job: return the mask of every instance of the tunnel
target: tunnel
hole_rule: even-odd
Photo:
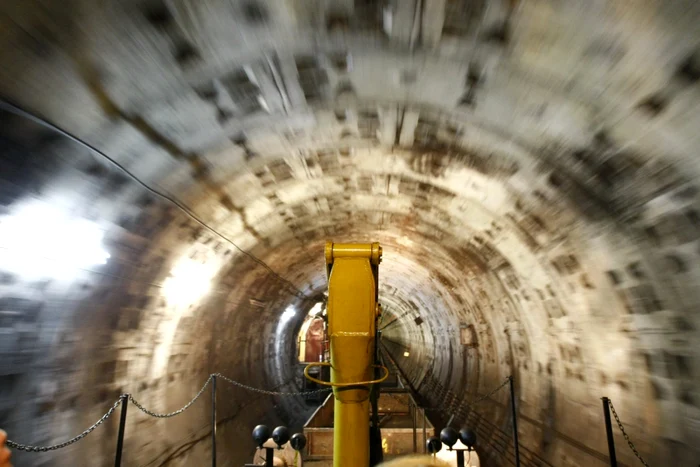
[[[127,392],[150,412],[175,412],[196,397],[211,373],[220,373],[240,385],[218,381],[218,465],[240,466],[254,458],[251,428],[261,423],[299,429],[316,407],[297,394],[307,388],[298,359],[298,334],[313,307],[326,300],[327,279],[323,254],[325,242],[382,243],[378,298],[382,306],[382,347],[424,406],[437,430],[452,420],[477,429],[482,467],[513,465],[512,418],[506,377],[513,376],[522,466],[610,466],[601,397],[610,397],[626,436],[612,420],[619,465],[642,465],[626,438],[649,465],[698,465],[700,430],[700,257],[700,2],[689,0],[104,0],[22,1],[0,6],[0,426],[15,443],[44,446],[61,443],[93,425]],[[188,409],[172,418],[154,418],[131,404],[127,416],[123,466],[207,466],[211,455],[209,387]],[[83,440],[49,452],[12,451],[15,466],[112,466],[119,421],[118,409]]]

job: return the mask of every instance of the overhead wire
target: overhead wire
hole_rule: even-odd
[[[172,204],[191,219],[211,233],[228,243],[241,253],[263,268],[280,282],[284,284],[297,297],[305,300],[311,298],[307,294],[276,272],[266,263],[251,253],[241,248],[234,242],[209,225],[197,216],[193,211],[173,197],[153,188],[138,177],[117,161],[96,147],[46,119],[38,116],[4,99],[0,99],[0,108],[8,112],[28,119],[39,125],[56,132],[89,150],[103,158],[138,184],[152,194]]]

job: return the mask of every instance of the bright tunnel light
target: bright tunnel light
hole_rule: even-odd
[[[456,454],[455,450],[450,451],[448,446],[443,443],[440,451],[435,454],[436,458],[444,461],[447,465],[457,467]],[[464,452],[465,460],[465,467],[480,467],[480,460],[476,451]],[[457,442],[452,448],[456,449],[464,450],[468,448],[458,439]]]
[[[188,257],[184,257],[175,264],[170,272],[170,276],[165,280],[162,286],[162,293],[169,304],[177,306],[186,306],[190,305],[205,295],[210,289],[212,280],[218,271],[219,265],[217,261],[207,261],[209,262],[196,261]]]
[[[0,218],[0,265],[7,271],[32,278],[59,277],[68,274],[76,268],[85,268],[96,265],[105,264],[110,255],[103,249],[102,242],[105,232],[95,223],[84,219],[71,217],[56,208],[40,202],[31,202],[22,206],[14,213]]]
[[[318,302],[308,311],[308,316],[316,316],[320,314],[322,310],[322,302]]]
[[[279,324],[282,325],[286,323],[290,320],[296,315],[296,311],[294,307],[290,305],[285,310],[280,317],[280,319]]]
[[[205,296],[210,290],[213,279],[220,269],[220,262],[214,259],[207,261],[198,261],[186,256],[184,256],[174,264],[167,279],[163,283],[161,292],[168,305],[164,317],[159,324],[157,332],[157,343],[154,349],[151,370],[151,377],[157,378],[165,374],[178,327],[182,318],[190,312],[190,306]]]

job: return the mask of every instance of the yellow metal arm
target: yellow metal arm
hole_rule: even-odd
[[[328,332],[330,344],[330,362],[315,363],[306,367],[305,376],[311,380],[334,388],[334,420],[333,467],[367,467],[369,463],[369,400],[370,386],[388,378],[388,371],[385,367],[385,376],[376,380],[372,379],[374,363],[377,314],[379,310],[378,301],[378,267],[381,261],[382,249],[378,243],[366,244],[343,244],[327,243],[325,249],[328,278]],[[308,370],[314,366],[331,366],[331,383],[309,377]]]

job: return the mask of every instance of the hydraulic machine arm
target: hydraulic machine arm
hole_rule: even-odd
[[[369,398],[371,385],[383,381],[388,375],[388,370],[384,369],[384,375],[374,382],[376,322],[378,311],[378,268],[382,254],[380,243],[364,244],[336,244],[328,242],[326,246],[325,253],[328,276],[328,334],[330,342],[330,364],[312,364],[308,366],[327,365],[331,367],[331,384],[335,393],[333,461],[334,467],[367,467],[369,463],[369,421],[370,407]]]

